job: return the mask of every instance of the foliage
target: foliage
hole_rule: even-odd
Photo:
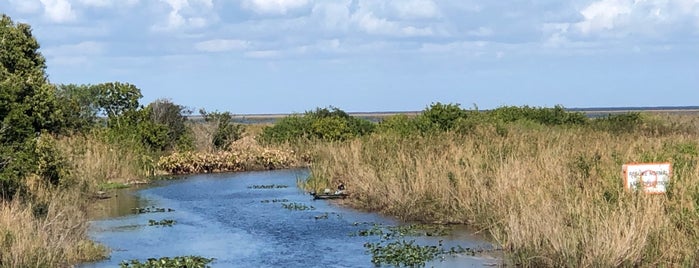
[[[627,113],[615,114],[610,114],[596,119],[592,121],[595,128],[616,133],[625,132],[630,132],[638,129],[642,125],[643,121],[641,114],[637,112],[631,112]]]
[[[465,118],[468,114],[467,110],[462,109],[459,104],[442,104],[438,102],[432,104],[422,112],[421,116],[429,122],[435,128],[443,131],[447,131],[453,129],[457,120],[461,118]]]
[[[206,122],[214,123],[216,127],[213,135],[212,142],[216,149],[225,149],[229,147],[231,143],[241,138],[245,128],[242,125],[233,123],[231,112],[207,112],[201,108],[200,113],[204,118]]]
[[[192,135],[186,124],[187,120],[188,120],[186,116],[191,114],[191,111],[181,105],[174,104],[172,101],[164,99],[160,99],[151,103],[145,108],[150,115],[150,118],[153,123],[161,126],[167,130],[165,144],[167,148],[173,148],[178,147],[191,148],[191,139],[188,135]]]
[[[97,98],[97,105],[100,109],[101,112],[108,116],[111,120],[120,116],[128,112],[137,110],[139,107],[139,100],[142,96],[141,91],[134,85],[128,83],[114,82],[108,82],[91,86],[93,91],[96,92]]]
[[[301,163],[294,156],[293,152],[282,150],[275,150],[263,148],[249,148],[249,149],[230,151],[221,151],[213,153],[177,152],[171,154],[160,158],[157,164],[159,169],[171,174],[185,174],[202,173],[265,170],[293,167],[298,167]]]
[[[551,126],[554,125],[581,125],[587,123],[588,120],[584,113],[578,112],[567,112],[563,106],[557,105],[552,108],[541,108],[525,106],[518,107],[514,106],[503,106],[489,112],[489,115],[494,119],[503,122],[513,122],[521,120],[528,120],[542,124]]]
[[[280,120],[273,126],[265,128],[259,137],[261,141],[271,143],[280,143],[301,140],[299,139],[330,141],[342,141],[370,134],[374,131],[375,125],[367,120],[352,117],[345,112],[335,107],[329,107],[327,108],[317,108],[313,111],[308,111],[302,115],[294,115],[286,117]]]
[[[97,125],[98,121],[99,103],[97,102],[98,94],[95,87],[88,85],[62,84],[60,85],[56,85],[56,93],[59,100],[65,113],[66,128],[72,130],[84,132]]]
[[[138,261],[140,260],[123,261],[120,263],[120,267],[125,268],[200,268],[211,267],[209,264],[215,260],[212,258],[206,258],[198,256],[180,256],[172,258],[168,257],[163,257],[158,259],[154,258],[150,258],[143,262]]]
[[[60,108],[55,93],[55,88],[48,84],[45,72],[45,58],[38,52],[39,44],[32,35],[30,26],[22,23],[16,24],[6,15],[1,15],[0,20],[0,154],[0,197],[5,198],[11,197],[24,186],[23,177],[37,169],[33,165],[37,160],[34,150],[37,134],[45,131],[49,133],[58,133],[64,128],[63,112]]]
[[[514,123],[531,123],[534,128],[536,124],[548,126],[561,125],[569,126],[578,125],[585,125],[589,121],[583,113],[566,111],[562,106],[556,106],[552,108],[538,108],[526,106],[505,106],[489,111],[467,110],[460,108],[459,104],[443,104],[438,102],[430,105],[419,115],[413,118],[403,115],[392,116],[379,123],[377,133],[390,133],[405,137],[405,136],[418,135],[422,136],[450,131],[464,134],[473,133],[478,127],[495,127],[501,135],[506,135],[505,124]]]
[[[387,264],[399,267],[403,266],[410,267],[422,267],[427,262],[439,257],[464,253],[475,254],[476,250],[459,246],[445,249],[440,241],[438,245],[419,245],[413,240],[407,241],[402,238],[409,236],[413,237],[420,236],[445,236],[449,234],[450,228],[439,225],[432,225],[418,224],[399,226],[385,226],[378,224],[374,224],[371,229],[360,230],[356,235],[363,236],[379,236],[381,241],[375,242],[368,242],[363,245],[372,256],[372,263],[379,265]],[[480,249],[479,252],[487,251]]]

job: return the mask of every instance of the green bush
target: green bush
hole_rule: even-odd
[[[637,112],[627,112],[629,113],[613,114],[609,114],[605,116],[592,120],[593,124],[593,127],[599,130],[614,132],[616,133],[621,132],[631,132],[639,129],[643,123],[643,120],[641,114]]]
[[[216,127],[212,140],[212,143],[216,149],[226,149],[233,142],[241,138],[244,132],[244,125],[233,123],[232,114],[229,112],[207,112],[201,108],[200,113],[204,118],[206,122],[213,123]]]
[[[316,139],[326,141],[342,141],[369,134],[374,131],[375,125],[367,120],[356,118],[349,115],[345,112],[335,107],[317,108],[316,110],[307,112],[302,115],[292,115],[281,119],[273,126],[265,128],[259,137],[261,141],[271,143],[280,143],[304,139]]]
[[[426,119],[426,121],[432,124],[434,128],[444,131],[452,130],[456,124],[457,120],[467,117],[469,112],[461,108],[459,104],[442,104],[438,102],[434,103],[424,110],[419,117]]]
[[[546,125],[581,125],[586,124],[588,120],[585,114],[580,112],[567,112],[563,106],[558,105],[552,108],[523,106],[519,107],[513,106],[503,106],[488,112],[489,116],[493,118],[494,120],[506,123],[525,120],[531,121]]]

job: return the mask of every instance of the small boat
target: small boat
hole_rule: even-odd
[[[310,195],[314,197],[313,198],[314,200],[323,199],[343,199],[350,195],[345,193],[341,193],[335,194],[336,193],[326,194],[318,194],[314,192],[311,192]]]

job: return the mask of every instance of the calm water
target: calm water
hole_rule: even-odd
[[[83,267],[115,267],[123,260],[138,259],[142,260],[152,257],[191,255],[217,258],[212,267],[372,267],[371,256],[365,253],[364,243],[379,239],[374,237],[350,236],[360,230],[371,228],[368,224],[355,225],[355,223],[378,223],[394,225],[402,223],[371,213],[365,213],[337,206],[327,201],[314,201],[296,186],[297,179],[307,177],[307,170],[276,171],[192,176],[186,179],[162,182],[145,189],[119,192],[119,208],[108,209],[110,216],[92,223],[91,237],[112,249],[111,258],[102,262],[83,265]],[[422,245],[437,245],[439,239],[445,240],[445,246],[460,245],[464,247],[476,247],[491,248],[490,244],[466,231],[460,231],[448,237],[406,238],[416,240]],[[429,263],[426,267],[477,267],[498,263],[496,259],[489,257],[456,256]],[[283,199],[315,207],[315,210],[293,211],[283,208],[281,203],[265,203],[261,201]],[[140,214],[130,214],[130,208],[152,206],[175,209],[175,212]],[[174,219],[177,223],[171,227],[147,226],[150,220]],[[250,185],[288,185],[288,188],[263,189],[250,189]],[[328,212],[328,219],[315,218]]]

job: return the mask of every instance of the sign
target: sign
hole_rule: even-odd
[[[666,192],[666,187],[669,182],[671,174],[671,163],[636,163],[632,164],[626,164],[622,166],[623,172],[624,184],[626,189],[635,190],[642,190],[646,193],[655,194],[661,194]]]

